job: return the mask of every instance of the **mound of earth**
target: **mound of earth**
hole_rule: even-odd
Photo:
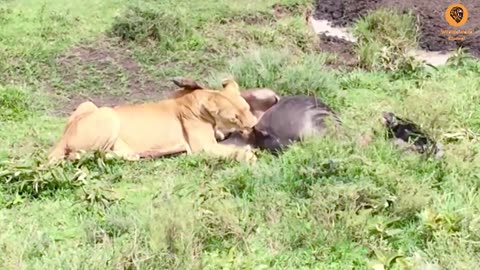
[[[391,7],[396,8],[402,11],[407,10],[413,10],[419,20],[420,36],[419,44],[421,48],[430,51],[450,51],[460,47],[468,48],[473,55],[480,57],[480,1],[476,0],[466,0],[461,2],[469,10],[469,18],[466,24],[454,30],[474,30],[473,34],[465,36],[465,40],[449,40],[448,36],[441,33],[442,30],[451,30],[455,29],[445,21],[444,14],[447,8],[452,2],[448,0],[317,0],[314,17],[317,19],[329,20],[335,26],[340,26],[344,27],[349,26],[359,18],[365,15],[370,11],[382,7]]]
[[[56,113],[60,115],[64,115],[68,114],[78,106],[82,102],[89,100],[100,106],[111,106],[134,101],[143,101],[161,98],[169,91],[176,88],[170,81],[159,81],[146,71],[142,69],[129,49],[109,40],[100,39],[91,44],[80,45],[69,50],[64,54],[59,56],[56,62],[57,78],[60,84],[52,85],[50,88],[65,96],[69,100],[63,103]]]

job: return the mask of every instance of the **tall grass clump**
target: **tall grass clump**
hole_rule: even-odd
[[[423,63],[415,58],[411,53],[413,49],[417,48],[417,31],[416,20],[411,12],[401,14],[397,10],[381,8],[371,12],[357,21],[353,28],[353,34],[358,39],[355,47],[359,58],[359,63],[361,67],[370,71],[384,71],[397,72],[402,71],[408,73],[415,72],[423,66]]]
[[[110,36],[118,37],[124,41],[134,41],[140,43],[155,42],[162,48],[166,50],[193,49],[200,43],[194,42],[200,40],[196,36],[195,25],[181,12],[172,7],[159,5],[152,3],[146,2],[141,5],[130,5],[121,15],[117,16],[109,32]]]
[[[32,102],[30,94],[24,90],[17,87],[9,86],[0,86],[0,121],[18,121],[26,119],[31,111],[31,102]]]
[[[315,95],[324,99],[333,106],[340,105],[341,100],[339,80],[335,78],[337,74],[330,72],[323,68],[325,64],[333,56],[326,54],[307,53],[297,52],[289,49],[277,50],[269,48],[263,48],[256,50],[251,50],[231,60],[228,64],[226,71],[214,74],[210,81],[212,85],[218,84],[221,79],[228,75],[233,75],[242,87],[246,88],[267,87],[273,89],[282,95]]]
[[[472,71],[476,73],[480,73],[480,65],[479,63],[469,51],[467,48],[459,47],[447,60],[446,64],[450,67],[455,68],[461,68],[464,70]]]

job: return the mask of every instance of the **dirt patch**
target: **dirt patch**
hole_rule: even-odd
[[[417,16],[419,21],[420,35],[419,43],[421,48],[430,51],[449,51],[461,47],[469,48],[471,53],[480,58],[480,16],[480,2],[477,0],[466,0],[461,3],[467,7],[469,14],[469,21],[463,26],[457,28],[464,30],[474,30],[475,34],[467,36],[465,40],[449,40],[447,35],[441,35],[441,30],[454,29],[444,20],[444,13],[447,8],[452,2],[448,0],[344,0],[340,1],[336,0],[317,0],[314,17],[317,19],[330,20],[334,26],[349,26],[356,20],[370,11],[382,7],[393,7],[402,10],[413,10]]]
[[[276,18],[283,18],[289,16],[295,15],[299,15],[303,14],[307,11],[306,7],[303,6],[297,3],[292,4],[290,5],[277,3],[277,4],[272,5],[273,14],[274,14]]]
[[[220,24],[225,24],[223,25],[231,24],[237,22],[243,22],[248,25],[266,25],[277,22],[277,18],[274,14],[264,11],[266,12],[256,12],[244,14],[236,15],[228,17],[223,18],[220,20]]]
[[[107,105],[109,106],[127,102],[149,100],[160,98],[165,94],[161,90],[167,91],[175,88],[172,83],[166,82],[160,83],[154,80],[147,71],[143,70],[134,57],[132,52],[128,48],[109,40],[102,39],[92,44],[78,46],[73,48],[57,58],[56,65],[56,78],[51,80],[51,88],[61,95],[66,96],[67,100],[60,107],[57,113],[64,114],[69,113],[80,103],[87,100],[90,100],[99,105]]]
[[[315,11],[314,15],[315,19],[321,19],[330,21],[335,26],[339,26],[343,27],[350,26],[354,21],[363,16],[367,14],[369,10],[373,10],[377,8],[378,4],[382,0],[317,0],[316,5]]]
[[[237,22],[243,22],[248,25],[266,25],[274,23],[281,19],[292,16],[302,14],[306,12],[306,7],[303,6],[297,3],[289,5],[277,3],[271,6],[271,11],[260,11],[230,16],[223,18],[219,21],[222,24],[229,24]]]
[[[317,47],[317,51],[321,52],[325,52],[332,53],[336,54],[338,57],[335,61],[327,63],[333,67],[344,67],[349,68],[357,66],[358,60],[356,54],[354,50],[354,43],[337,37],[325,35],[326,34],[320,34],[318,43]]]

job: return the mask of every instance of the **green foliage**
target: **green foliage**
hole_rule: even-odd
[[[162,9],[155,5],[150,5],[140,4],[142,5],[132,6],[127,9],[125,13],[117,17],[116,21],[113,25],[111,30],[111,35],[119,37],[123,40],[130,41],[144,42],[150,40],[158,42],[161,48],[168,50],[193,49],[200,44],[194,44],[193,40],[200,40],[194,36],[195,30],[187,18],[180,15],[175,10],[169,9]]]
[[[412,54],[413,50],[417,48],[417,30],[415,18],[411,12],[407,13],[401,14],[395,10],[381,8],[371,12],[357,21],[354,27],[354,35],[357,39],[356,48],[359,58],[359,63],[362,68],[374,71],[383,70],[391,72],[415,73],[423,68],[424,63],[416,59]]]
[[[32,111],[31,109],[32,103],[31,97],[27,91],[18,88],[13,86],[5,86],[7,87],[0,86],[0,121],[20,121],[26,119]]]
[[[148,43],[154,44],[156,48],[172,52],[192,51],[213,52],[221,51],[222,53],[235,54],[240,50],[255,44],[262,46],[290,47],[305,51],[312,50],[313,35],[304,28],[303,21],[297,17],[277,18],[274,14],[274,5],[262,2],[262,8],[254,11],[247,10],[241,5],[246,4],[239,2],[232,6],[231,3],[211,1],[201,3],[146,1],[128,7],[125,12],[117,17],[109,32],[113,36],[119,37],[123,40],[136,42],[142,44]],[[302,9],[302,5],[295,3],[279,6],[287,12],[297,14]],[[192,16],[192,13],[197,13],[197,16]]]
[[[93,157],[86,155],[79,160],[73,163],[49,164],[40,156],[33,155],[21,161],[5,161],[0,163],[0,188],[5,195],[2,204],[9,206],[13,205],[24,199],[32,198],[53,197],[63,193],[81,188],[83,192],[82,199],[90,204],[101,203],[106,206],[114,200],[105,195],[101,187],[95,186],[95,182],[101,182],[120,181],[122,176],[119,170],[118,162],[109,159],[105,164],[105,157],[99,153],[95,153]],[[14,200],[9,202],[8,198]]]
[[[382,44],[388,44],[394,42],[399,43],[398,47],[403,48],[414,46],[416,44],[417,36],[414,13],[407,13],[401,14],[395,10],[382,8],[370,12],[369,14],[358,20],[354,28],[354,32],[357,36],[358,39],[367,41],[370,40],[376,40]]]
[[[447,65],[453,68],[462,68],[465,70],[470,70],[479,73],[480,71],[480,66],[478,65],[478,61],[470,54],[466,48],[459,47],[447,60]]]
[[[234,59],[230,62],[226,71],[215,74],[209,79],[211,85],[218,85],[222,78],[230,74],[234,76],[242,87],[247,88],[267,87],[273,89],[282,95],[310,94],[322,98],[335,107],[339,106],[343,101],[337,80],[334,73],[326,71],[324,67],[326,62],[333,56],[313,53],[296,53],[290,49],[276,50],[263,48],[259,50],[252,50],[239,57]]]

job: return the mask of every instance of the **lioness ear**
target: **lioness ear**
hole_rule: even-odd
[[[171,79],[173,83],[179,87],[189,90],[205,89],[205,87],[201,84],[191,79],[184,78],[178,77],[176,77]]]
[[[224,91],[231,93],[240,95],[240,91],[238,83],[232,78],[227,78],[222,81],[222,86],[224,89]]]

